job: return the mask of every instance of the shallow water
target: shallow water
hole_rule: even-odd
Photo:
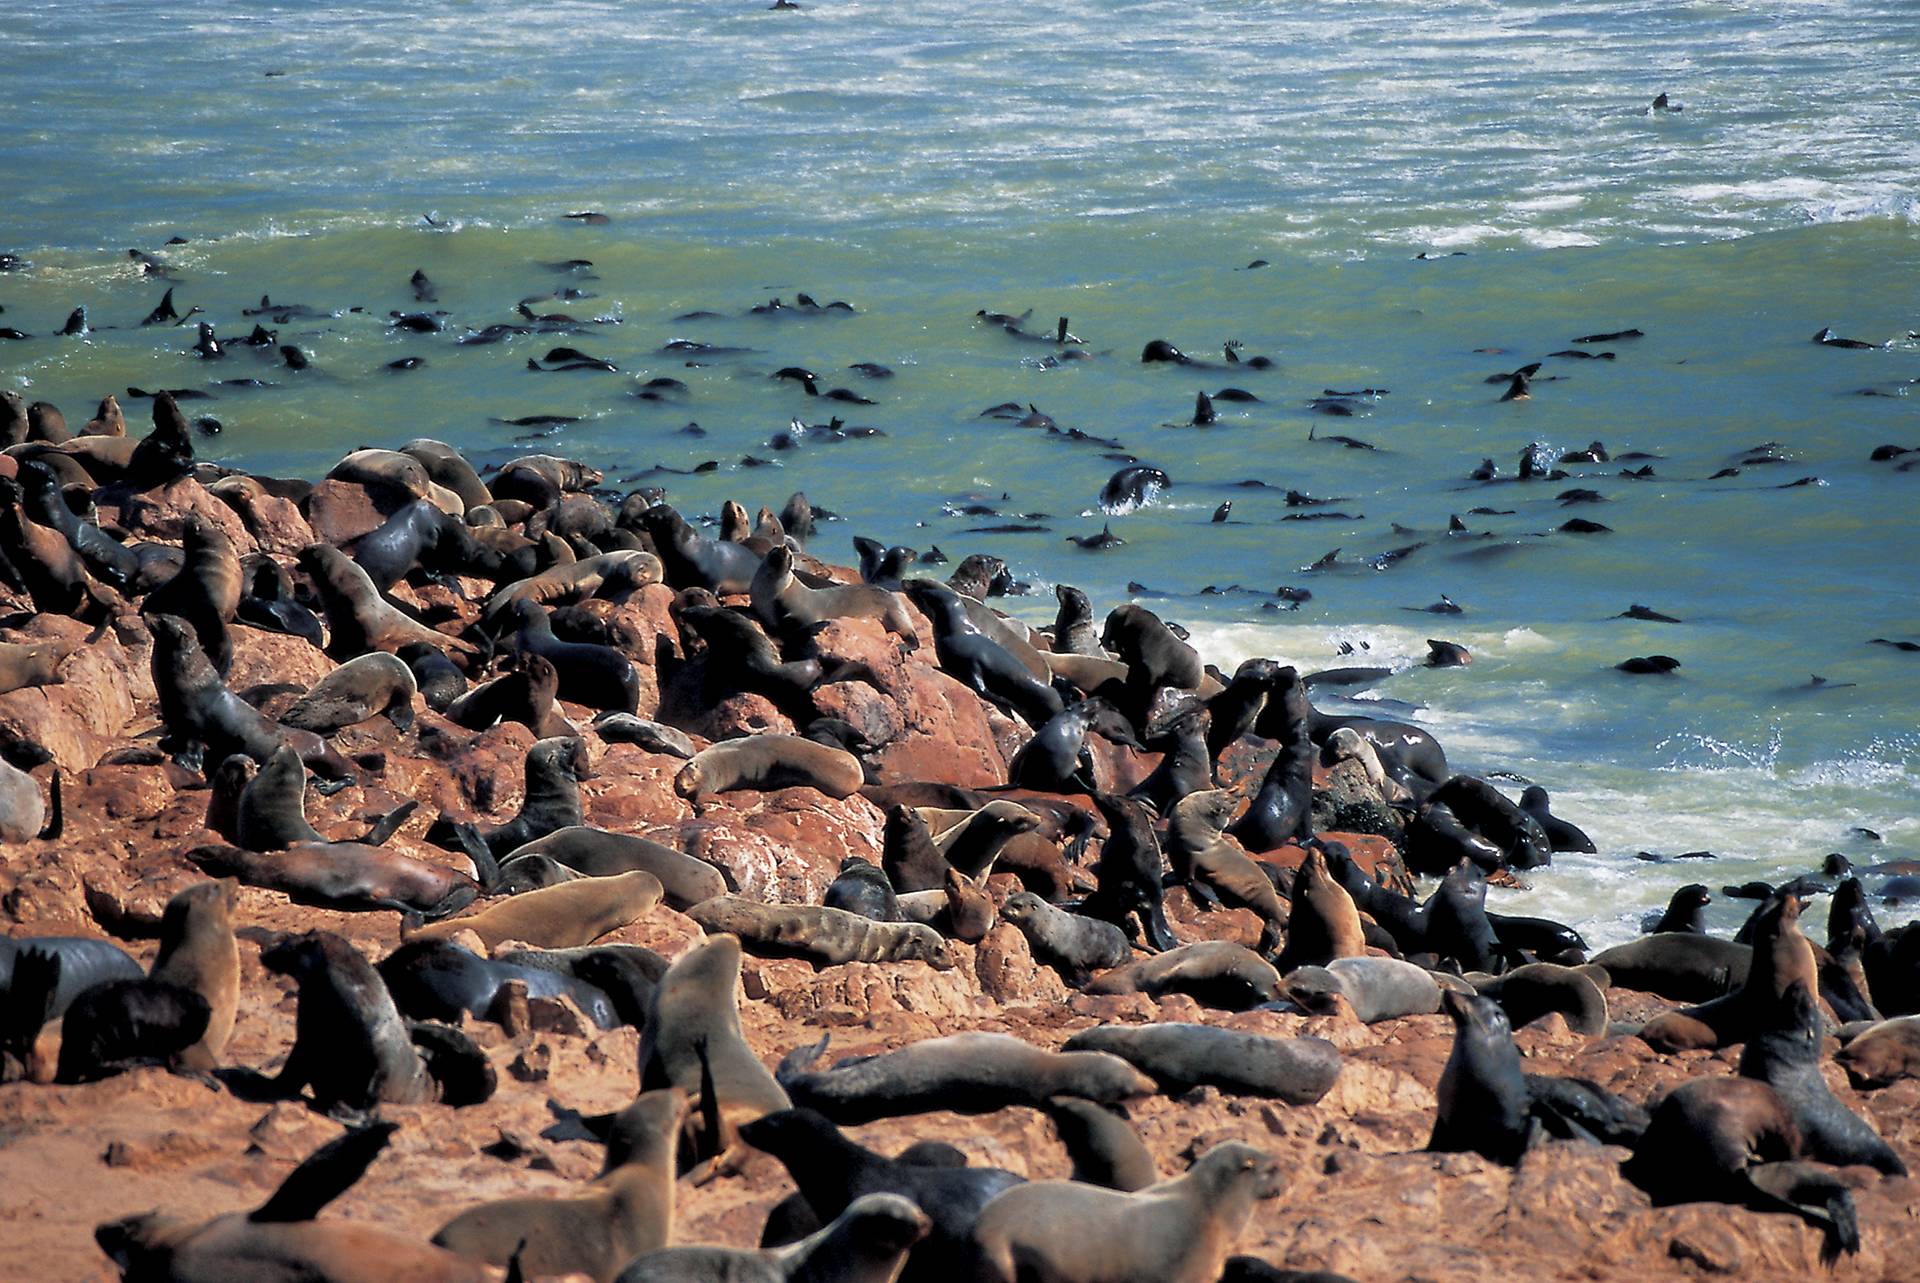
[[[347,448],[433,434],[490,461],[547,449],[660,484],[690,513],[806,493],[841,514],[817,550],[846,557],[852,535],[1003,555],[1038,592],[1019,611],[1048,619],[1051,582],[1075,582],[1109,606],[1133,584],[1225,668],[1256,652],[1312,667],[1379,661],[1406,668],[1377,693],[1417,703],[1458,767],[1536,779],[1602,846],[1494,898],[1618,940],[1681,882],[1779,877],[1838,849],[1859,861],[1920,855],[1920,656],[1866,644],[1873,636],[1920,640],[1914,471],[1866,459],[1878,443],[1920,444],[1920,257],[1920,13],[1907,3],[1529,4],[822,4],[794,14],[712,3],[515,5],[481,0],[408,16],[374,6],[202,5],[160,23],[135,3],[55,3],[12,15],[0,53],[2,249],[31,264],[0,276],[0,322],[38,336],[0,346],[0,378],[61,405],[76,424],[104,391],[266,380],[186,407],[223,424],[203,452],[249,469],[315,475]],[[213,363],[191,356],[192,328],[137,328],[167,283],[141,278],[127,247],[169,263],[177,299],[237,339],[262,293],[325,314],[272,325],[314,361],[300,374],[244,347]],[[1119,518],[1093,511],[1113,452],[977,416],[1000,401],[1029,403],[1171,474],[1160,502]],[[1467,473],[1490,455],[1506,477],[1530,441],[1659,454],[1647,481],[1584,465],[1566,482],[1470,484]],[[1041,369],[1054,348],[977,325],[977,308],[1068,317],[1097,359]],[[599,324],[483,347],[454,342],[525,300]],[[1276,368],[1178,369],[1136,361],[1156,336],[1216,363],[1229,337]],[[818,424],[835,412],[886,437],[769,449],[794,415]],[[770,372],[797,363],[879,402],[868,408],[812,400]],[[844,318],[744,317],[748,306],[801,291],[856,307]],[[619,373],[530,373],[525,361],[563,343],[615,361]],[[1530,401],[1502,404],[1487,375],[1546,358]],[[1235,385],[1260,396],[1190,428],[1195,391]],[[1589,347],[1614,361],[1547,358],[1578,336],[1633,327],[1645,338]],[[1333,498],[1350,519],[1288,521],[1287,488]],[[1417,668],[1429,635],[1467,643],[1470,669]],[[1674,678],[1626,678],[1610,665],[1656,651],[1683,661]],[[389,310],[444,310],[445,334],[394,332]],[[688,368],[669,338],[751,349]],[[1367,387],[1350,418],[1313,414],[1310,397]],[[1064,541],[1110,521],[1125,547],[1087,554]],[[1792,460],[1707,478],[1769,440]],[[582,416],[545,437],[494,420],[545,413]],[[1851,352],[1808,341],[1824,325],[1889,347]],[[1682,617],[1682,626],[1611,619],[1634,601]],[[98,328],[83,340],[50,337],[80,303]],[[1281,583],[1313,590],[1298,613],[1266,610]],[[1702,849],[1719,862],[1652,865],[1633,855]],[[406,281],[417,267],[437,282],[438,302],[417,304]],[[688,386],[653,403],[631,394],[658,375]],[[1545,534],[1572,516],[1605,523],[1604,535]],[[1609,501],[1563,508],[1554,496],[1582,485]],[[870,382],[845,367],[882,361],[896,377]],[[1450,513],[1494,539],[1442,535]],[[1049,527],[1024,534],[967,533],[1010,521]],[[1464,615],[1409,613],[1447,594]],[[612,222],[580,227],[557,216],[591,208]],[[1423,543],[1385,572],[1364,559]],[[1379,446],[1354,451],[1316,439],[1335,432]],[[1660,89],[1686,110],[1641,114]],[[1344,569],[1302,572],[1336,546]],[[649,474],[714,460],[707,476]],[[971,499],[1005,516],[955,515]]]

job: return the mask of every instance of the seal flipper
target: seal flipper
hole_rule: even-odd
[[[1751,1204],[1756,1210],[1788,1212],[1825,1231],[1821,1254],[1823,1264],[1832,1265],[1841,1254],[1857,1254],[1861,1244],[1857,1214],[1850,1189],[1831,1170],[1819,1164],[1797,1161],[1784,1161],[1754,1165],[1745,1173],[1753,1194]]]
[[[376,820],[358,841],[363,844],[374,846],[384,845],[418,808],[420,803],[418,799],[410,799]]]
[[[22,948],[15,957],[8,989],[0,998],[0,1052],[14,1056],[24,1065],[40,1032],[51,1018],[62,967],[60,956],[33,948]]]
[[[246,1218],[253,1223],[286,1223],[312,1221],[330,1203],[350,1189],[385,1148],[400,1125],[393,1122],[376,1122],[350,1131],[319,1148],[290,1173],[273,1195]]]
[[[476,869],[476,879],[484,890],[490,891],[498,882],[500,875],[499,864],[477,827],[469,822],[452,821],[443,813],[426,831],[425,840],[443,849],[468,855]]]
[[[694,1047],[700,1066],[699,1094],[700,1142],[695,1149],[695,1161],[700,1162],[718,1158],[722,1150],[719,1139],[722,1133],[723,1122],[708,1051],[707,1039],[703,1036],[695,1040]]]
[[[428,1022],[408,1022],[409,1036],[427,1072],[438,1088],[441,1102],[454,1107],[482,1104],[492,1097],[497,1087],[497,1076],[489,1060],[465,1033],[452,1027]]]
[[[37,836],[39,840],[48,841],[56,840],[62,836],[64,825],[61,776],[56,767],[50,781],[48,792],[48,817],[44,826]]]
[[[813,1067],[825,1053],[830,1043],[831,1033],[825,1033],[817,1043],[794,1048],[782,1058],[775,1070],[774,1079],[784,1087],[793,1080],[811,1071]]]

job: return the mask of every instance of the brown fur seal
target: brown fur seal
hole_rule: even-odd
[[[58,675],[58,668],[77,648],[75,643],[54,641],[32,643],[0,643],[0,695],[16,690],[62,683],[64,679]]]
[[[1016,1187],[998,1196],[982,1213],[974,1234],[983,1256],[981,1278],[1001,1283],[1214,1283],[1259,1200],[1277,1197],[1281,1186],[1278,1163],[1261,1151],[1237,1141],[1211,1147],[1181,1176],[1130,1194],[1067,1181],[1039,1181]]]
[[[1135,1192],[1163,1179],[1152,1156],[1131,1123],[1111,1109],[1075,1097],[1055,1097],[1045,1108],[1073,1164],[1072,1180],[1123,1192]]]
[[[1205,1005],[1240,1011],[1274,999],[1282,989],[1279,972],[1259,955],[1241,945],[1224,941],[1204,941],[1182,946],[1098,975],[1087,987],[1088,994],[1144,993],[1155,999],[1169,993],[1185,993]]]
[[[128,434],[124,413],[115,396],[110,393],[99,402],[94,417],[83,426],[80,435],[124,438]]]
[[[902,920],[925,923],[949,938],[975,943],[983,939],[996,922],[995,905],[984,884],[949,867],[944,874],[945,884],[941,889],[907,893],[895,897]]]
[[[1369,956],[1335,959],[1325,967],[1305,966],[1288,972],[1283,982],[1287,1002],[1311,1016],[1333,1014],[1338,1008],[1335,998],[1344,999],[1359,1020],[1369,1024],[1408,1015],[1431,1014],[1440,1011],[1441,991],[1433,973],[1402,959]]]
[[[248,1280],[257,1283],[290,1283],[295,1280],[330,1283],[487,1283],[493,1273],[484,1266],[394,1231],[346,1220],[316,1221],[323,1208],[353,1185],[386,1144],[399,1124],[384,1122],[355,1129],[321,1147],[296,1168],[262,1206],[197,1223],[150,1212],[99,1225],[94,1238],[129,1280],[170,1280],[179,1283],[212,1283],[216,1280]]]
[[[1204,907],[1219,905],[1250,909],[1265,920],[1259,948],[1264,952],[1279,946],[1290,912],[1264,871],[1224,834],[1237,802],[1229,791],[1215,789],[1190,794],[1175,805],[1170,815],[1165,852],[1174,878],[1185,883]]]
[[[361,843],[294,842],[267,855],[231,846],[205,845],[187,852],[184,858],[211,875],[235,878],[247,885],[283,892],[296,903],[350,911],[391,910],[437,918],[465,907],[481,894],[476,880],[450,868]]]
[[[1031,893],[1022,891],[1008,897],[999,909],[1001,918],[1014,924],[1027,939],[1035,959],[1056,969],[1070,985],[1083,984],[1093,972],[1123,965],[1132,959],[1132,950],[1123,931],[1111,923],[1061,910]]]
[[[916,923],[878,922],[860,915],[823,906],[769,904],[725,894],[692,907],[687,914],[710,934],[728,933],[739,937],[743,946],[762,956],[803,958],[822,966],[855,962],[926,962],[937,970],[949,970],[954,966],[943,939],[930,927]]]
[[[403,445],[399,451],[420,463],[430,480],[459,496],[466,511],[489,504],[492,496],[471,465],[457,450],[443,442],[427,438],[418,438]]]
[[[690,1116],[694,1152],[718,1154],[732,1145],[740,1123],[793,1107],[789,1096],[755,1054],[740,1031],[738,1008],[741,944],[736,937],[721,935],[700,943],[676,960],[661,979],[639,1046],[640,1090],[649,1091],[671,1087],[686,1093],[704,1092],[703,1077],[710,1079],[721,1135],[704,1135],[705,1120]]]
[[[928,1234],[929,1218],[909,1200],[893,1194],[870,1194],[856,1200],[828,1226],[801,1241],[784,1247],[752,1250],[710,1246],[667,1247],[638,1257],[618,1276],[618,1283],[848,1283],[895,1283],[909,1250]]]
[[[467,730],[483,730],[503,721],[521,723],[542,737],[571,733],[555,706],[560,680],[554,664],[543,656],[525,652],[513,670],[464,692],[444,708],[445,717]]]
[[[1700,1003],[1738,991],[1745,984],[1754,954],[1750,946],[1709,936],[1686,933],[1659,933],[1604,950],[1590,962],[1606,971],[1615,986],[1656,994],[1673,1001]]]
[[[210,1015],[204,1036],[174,1058],[178,1067],[204,1071],[219,1065],[235,1023],[239,983],[239,957],[231,918],[236,896],[236,884],[228,879],[188,887],[175,895],[164,909],[160,931],[161,943],[149,979],[195,992],[207,1001]]]
[[[514,939],[546,950],[584,945],[643,916],[660,901],[664,890],[654,875],[638,870],[610,877],[580,879],[494,901],[476,913],[435,923],[410,932],[408,938],[446,939],[461,931],[472,930],[489,948]]]
[[[1330,1090],[1341,1069],[1341,1055],[1332,1044],[1315,1037],[1277,1038],[1189,1023],[1159,1022],[1141,1026],[1102,1025],[1075,1033],[1064,1045],[1065,1051],[1102,1051],[1117,1055],[1155,1079],[1163,1091],[1176,1095],[1198,1085],[1210,1085],[1231,1093],[1273,1097],[1295,1105],[1313,1104]]]
[[[241,788],[235,804],[232,834],[236,843],[249,852],[279,851],[299,843],[323,843],[326,839],[309,825],[304,808],[307,777],[305,765],[291,745],[281,745]]]
[[[43,802],[38,781],[23,768],[39,766],[51,760],[51,754],[41,746],[26,740],[0,745],[0,843],[17,845],[38,839],[56,840],[64,829],[64,815],[60,777],[57,768],[49,782],[47,799]]]
[[[780,1079],[797,1105],[812,1108],[840,1125],[857,1125],[882,1119],[946,1109],[965,1114],[990,1113],[1015,1104],[1039,1108],[1054,1096],[1068,1095],[1111,1105],[1155,1091],[1151,1080],[1120,1058],[1101,1052],[1051,1052],[1002,1034],[966,1033],[916,1042],[896,1051],[844,1061],[827,1070],[811,1071],[807,1068],[826,1049],[827,1041],[793,1052],[782,1062]]]
[[[378,652],[352,659],[321,679],[280,716],[281,724],[326,735],[385,714],[397,729],[405,732],[412,724],[417,683],[410,666],[390,653]]]
[[[1901,1079],[1920,1078],[1920,1016],[1902,1016],[1874,1023],[1856,1033],[1834,1057],[1844,1069],[1855,1087],[1863,1090],[1883,1087]]]
[[[922,810],[921,815],[927,819],[934,847],[946,864],[975,879],[984,878],[1002,849],[1017,836],[1038,831],[1042,822],[1034,813],[1018,803],[1005,799],[994,799],[972,813],[952,819],[932,810]]]
[[[446,512],[458,515],[465,512],[467,506],[458,494],[433,482],[422,463],[409,455],[385,449],[360,449],[345,456],[328,472],[327,479],[358,484],[393,500],[403,495],[413,499],[427,499]]]
[[[1644,1025],[1639,1036],[1656,1050],[1665,1052],[1726,1046],[1745,1041],[1751,1031],[1764,1022],[1793,983],[1803,983],[1810,993],[1819,993],[1818,975],[1811,943],[1799,929],[1800,899],[1792,893],[1776,894],[1756,915],[1757,925],[1748,977],[1740,990],[1701,1005],[1663,1014]]]
[[[149,621],[154,640],[150,666],[160,715],[166,729],[160,744],[190,769],[199,769],[205,755],[211,753],[216,763],[238,752],[264,765],[282,744],[291,744],[312,770],[331,779],[352,779],[352,766],[314,733],[278,726],[231,692],[208,660],[189,626],[177,617],[160,614]]]
[[[365,572],[340,549],[319,542],[301,549],[297,563],[313,580],[322,600],[329,631],[328,652],[337,659],[348,660],[374,650],[393,652],[408,644],[417,642],[472,654],[477,648],[469,642],[437,631],[406,616],[380,596]]]
[[[476,1104],[492,1096],[496,1081],[491,1065],[465,1035],[448,1026],[409,1025],[401,1018],[381,976],[349,942],[329,932],[315,931],[285,938],[261,951],[261,963],[270,971],[293,977],[298,987],[295,1042],[278,1076],[263,1083],[265,1090],[289,1098],[310,1087],[316,1109],[365,1110],[382,1103],[413,1104],[440,1099],[452,1105]]]
[[[501,859],[503,868],[525,857],[540,854],[591,877],[606,877],[640,869],[660,880],[668,906],[681,911],[727,892],[726,878],[716,866],[642,837],[581,826],[567,826],[514,849]]]
[[[796,736],[764,733],[716,744],[696,755],[675,777],[676,792],[697,802],[712,794],[738,789],[772,790],[791,787],[812,787],[835,799],[848,797],[859,790],[865,779],[858,759],[848,752]]]
[[[1285,946],[1274,962],[1283,975],[1302,965],[1322,966],[1335,959],[1366,956],[1365,935],[1353,897],[1330,875],[1323,852],[1317,847],[1309,848],[1295,876],[1292,886],[1288,932]]]
[[[490,620],[502,615],[513,602],[527,600],[543,607],[581,601],[589,598],[642,588],[662,581],[661,560],[648,552],[624,550],[590,556],[566,565],[555,566],[501,588],[487,602],[483,616]]]
[[[794,553],[782,545],[769,550],[749,586],[754,613],[773,637],[802,634],[826,621],[845,618],[877,619],[887,631],[902,637],[910,650],[918,646],[918,638],[903,598],[884,588],[863,584],[809,588],[793,575]]]
[[[521,809],[514,819],[480,834],[482,841],[495,858],[559,829],[581,824],[583,818],[580,783],[593,777],[586,741],[572,735],[544,738],[529,748],[524,763],[524,791]],[[452,823],[443,816],[427,834],[429,840],[444,843]],[[457,841],[454,848],[467,850],[466,841]]]
[[[234,657],[228,631],[240,604],[242,581],[240,563],[232,543],[219,528],[195,515],[186,522],[183,547],[185,556],[181,569],[170,579],[147,595],[140,606],[144,615],[168,614],[182,618],[193,628],[216,671],[225,676]]]
[[[478,1205],[456,1216],[433,1235],[431,1242],[470,1259],[503,1266],[518,1254],[522,1268],[531,1275],[587,1274],[599,1283],[609,1283],[635,1256],[666,1246],[671,1233],[675,1198],[675,1150],[688,1099],[678,1090],[646,1092],[612,1119],[605,1164],[600,1175],[579,1194],[504,1199]]]
[[[1571,1031],[1588,1037],[1606,1033],[1609,1017],[1606,995],[1583,970],[1547,963],[1529,963],[1495,976],[1469,976],[1477,992],[1499,1003],[1516,1029],[1555,1011],[1563,1015]]]

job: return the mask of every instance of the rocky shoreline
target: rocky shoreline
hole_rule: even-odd
[[[60,778],[57,834],[0,845],[0,916],[9,935],[111,938],[144,968],[155,963],[170,901],[208,878],[188,853],[242,844],[233,813],[270,751],[234,767],[167,703],[179,645],[155,638],[151,599],[178,572],[235,584],[232,605],[190,625],[189,651],[232,651],[219,683],[274,725],[343,662],[392,638],[351,636],[339,591],[316,586],[317,545],[391,572],[371,550],[413,516],[433,527],[374,591],[472,683],[504,673],[507,720],[453,719],[412,657],[418,694],[328,729],[306,757],[305,820],[328,843],[396,825],[373,850],[433,866],[480,898],[446,913],[348,907],[243,884],[230,897],[239,976],[230,1034],[212,1066],[142,1067],[54,1084],[61,1020],[25,1034],[0,1095],[0,1147],[15,1195],[0,1213],[0,1274],[47,1279],[119,1278],[92,1238],[95,1226],[155,1208],[194,1221],[259,1205],[299,1160],[346,1129],[302,1099],[261,1100],[232,1071],[278,1069],[296,1040],[296,988],[261,959],[285,934],[330,931],[377,964],[433,918],[481,957],[518,947],[461,930],[461,918],[503,903],[487,836],[519,817],[546,833],[553,813],[528,804],[535,745],[576,738],[577,825],[643,837],[719,871],[732,895],[777,905],[820,906],[851,856],[883,869],[900,857],[903,823],[942,839],[964,810],[1019,805],[1033,822],[1001,838],[978,871],[997,909],[1018,893],[1073,907],[1104,891],[1101,859],[1116,830],[1086,789],[1006,789],[1047,708],[1098,694],[1119,709],[1139,748],[1092,733],[1069,759],[1105,797],[1141,791],[1160,830],[1177,800],[1224,788],[1235,801],[1289,788],[1288,751],[1313,790],[1280,842],[1225,845],[1226,873],[1203,862],[1160,901],[1175,944],[1222,940],[1271,957],[1304,876],[1347,905],[1377,893],[1328,881],[1327,860],[1381,889],[1357,954],[1407,954],[1445,977],[1538,962],[1572,973],[1586,959],[1532,940],[1462,957],[1451,934],[1410,942],[1385,922],[1420,872],[1446,869],[1460,850],[1467,917],[1485,929],[1484,880],[1547,857],[1525,825],[1490,801],[1477,823],[1462,784],[1426,775],[1385,743],[1336,761],[1260,678],[1276,735],[1254,717],[1196,766],[1180,755],[1230,713],[1235,674],[1181,674],[1176,635],[1142,610],[1143,643],[1106,630],[1123,654],[1008,688],[1005,664],[1055,647],[1020,625],[940,612],[983,605],[1003,567],[971,560],[953,578],[980,598],[897,582],[949,569],[896,564],[888,619],[848,612],[818,621],[721,571],[791,546],[794,580],[815,594],[862,578],[804,554],[806,506],[728,514],[688,552],[654,494],[610,495],[586,466],[533,455],[482,479],[444,447],[358,452],[317,484],[249,477],[194,463],[186,421],[163,394],[151,435],[132,439],[110,397],[88,435],[26,441],[0,456],[1,500],[30,538],[11,557],[3,642],[51,656],[51,672],[0,694],[0,731],[43,791]],[[1902,1276],[1920,1243],[1910,1183],[1858,1166],[1834,1168],[1858,1212],[1859,1250],[1836,1256],[1802,1219],[1705,1202],[1658,1208],[1620,1173],[1625,1147],[1546,1138],[1507,1165],[1475,1153],[1429,1153],[1455,1023],[1438,1010],[1361,1021],[1348,1001],[1272,985],[1280,1010],[1199,991],[1123,992],[1038,958],[1027,933],[1004,917],[987,929],[943,932],[940,960],[815,962],[749,941],[737,998],[745,1041],[767,1067],[829,1035],[828,1062],[966,1032],[1004,1033],[1050,1051],[1094,1026],[1190,1022],[1278,1038],[1322,1038],[1340,1051],[1339,1075],[1308,1104],[1196,1085],[1130,1100],[1126,1115],[1168,1179],[1219,1142],[1250,1142],[1278,1163],[1279,1194],[1259,1203],[1231,1250],[1284,1268],[1388,1279]],[[553,1129],[569,1115],[621,1110],[635,1096],[645,1020],[603,1028],[573,1000],[514,991],[459,1026],[496,1084],[478,1104],[373,1102],[363,1111],[400,1124],[385,1154],[319,1218],[377,1226],[421,1243],[462,1208],[501,1197],[572,1192],[600,1170],[602,1146]],[[1582,1080],[1645,1110],[1680,1083],[1735,1075],[1743,1047],[1638,1031],[1685,1003],[1600,982],[1604,1016],[1597,1029],[1554,1009],[1512,1034],[1527,1073]],[[1028,1179],[1065,1179],[1074,1166],[1045,1113],[1017,1106],[979,1114],[923,1113],[847,1129],[887,1155],[932,1138]],[[738,1144],[717,1177],[679,1180],[672,1242],[752,1247],[792,1182],[773,1158]],[[805,735],[858,763],[862,789],[687,787],[688,759],[711,745]],[[1920,1142],[1920,1088],[1910,1079],[1859,1092],[1829,1055],[1819,1071],[1835,1096],[1904,1156]],[[642,947],[669,963],[706,938],[687,905],[660,902],[591,942]],[[542,573],[624,553],[623,569],[501,595]],[[622,696],[579,703],[581,673],[603,663],[619,670]],[[1877,1016],[1920,1008],[1920,994],[1876,983],[1865,1010]],[[1134,962],[1153,956],[1145,912],[1118,915]],[[78,524],[35,520],[40,470]],[[1834,1001],[1821,974],[1830,1027],[1857,1034],[1866,1017]],[[1793,907],[1760,947],[1801,948]],[[619,657],[556,650],[534,662],[540,633]],[[1846,971],[1849,941],[1812,930]],[[1251,866],[1264,882],[1251,890],[1230,875]]]

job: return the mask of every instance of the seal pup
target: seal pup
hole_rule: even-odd
[[[700,1114],[688,1116],[682,1154],[721,1156],[733,1145],[739,1124],[792,1107],[792,1100],[755,1054],[740,1031],[738,1009],[741,945],[737,937],[721,935],[708,938],[679,957],[661,978],[638,1046],[639,1080],[643,1092],[672,1087],[686,1094],[712,1095],[715,1117],[711,1122]]]
[[[1121,928],[1100,918],[1071,913],[1050,904],[1030,892],[1022,891],[1009,896],[999,907],[1000,918],[1013,924],[1027,939],[1035,959],[1054,968],[1070,986],[1083,984],[1094,972],[1122,965],[1132,959],[1132,950]]]
[[[1105,698],[1096,695],[1070,707],[1048,720],[1015,754],[1007,769],[1010,786],[1045,792],[1098,792],[1094,760],[1086,742],[1088,734],[1096,734],[1135,749],[1143,748],[1126,719]]]
[[[1130,1194],[1069,1181],[1035,1181],[1004,1192],[983,1210],[974,1234],[982,1255],[982,1278],[1005,1283],[1213,1283],[1258,1202],[1281,1193],[1280,1165],[1265,1153],[1241,1142],[1228,1142],[1209,1149],[1183,1175]]]
[[[1266,953],[1280,947],[1289,912],[1274,885],[1256,863],[1226,836],[1226,828],[1237,803],[1231,792],[1217,789],[1191,794],[1175,806],[1169,818],[1166,851],[1173,879],[1186,885],[1203,908],[1223,906],[1249,909],[1264,919],[1259,949]]]
[[[746,788],[765,791],[793,787],[812,787],[832,798],[848,798],[866,783],[859,759],[844,750],[792,735],[762,733],[743,739],[722,742],[700,752],[677,773],[674,786],[677,793],[696,802],[717,793]]]
[[[804,958],[819,965],[921,961],[940,971],[951,970],[954,964],[943,939],[931,927],[912,922],[883,922],[834,908],[813,905],[769,904],[724,894],[689,908],[688,915],[711,935],[725,933],[738,937],[743,947],[764,956]]]
[[[609,877],[585,877],[494,901],[476,913],[421,926],[408,933],[407,939],[447,939],[462,931],[473,931],[489,948],[515,939],[545,950],[583,946],[646,915],[663,897],[662,885],[652,874],[637,870]]]
[[[711,1246],[666,1247],[635,1258],[617,1278],[618,1283],[790,1283],[833,1280],[837,1283],[892,1283],[898,1277],[908,1251],[928,1233],[931,1221],[914,1203],[892,1194],[869,1194],[855,1200],[832,1224],[795,1244],[772,1249],[750,1250]]]
[[[406,1279],[411,1283],[487,1283],[494,1275],[488,1268],[416,1239],[365,1223],[316,1220],[321,1210],[354,1185],[399,1128],[396,1122],[377,1122],[358,1127],[322,1146],[301,1163],[263,1204],[249,1212],[229,1213],[198,1224],[152,1211],[101,1224],[95,1229],[95,1241],[129,1280],[282,1279],[345,1280]]]
[[[741,1126],[740,1135],[745,1142],[781,1161],[808,1207],[823,1223],[840,1215],[857,1199],[868,1194],[895,1194],[925,1210],[930,1222],[928,1235],[910,1253],[900,1279],[907,1283],[955,1277],[956,1263],[971,1257],[972,1233],[980,1212],[995,1196],[1025,1181],[1015,1173],[995,1168],[937,1166],[887,1158],[850,1140],[827,1118],[808,1108],[779,1111]]]
[[[688,1099],[677,1090],[647,1092],[611,1119],[605,1162],[599,1175],[579,1194],[501,1199],[475,1206],[453,1218],[432,1235],[431,1242],[467,1258],[497,1266],[518,1259],[521,1268],[533,1275],[587,1274],[599,1283],[609,1283],[635,1257],[665,1246],[671,1235],[675,1198],[675,1150]]]
[[[808,1069],[826,1049],[827,1040],[791,1053],[782,1061],[778,1077],[796,1105],[812,1108],[837,1124],[852,1125],[943,1109],[965,1114],[990,1113],[1015,1104],[1039,1108],[1054,1096],[1069,1095],[1109,1105],[1154,1092],[1153,1082],[1119,1057],[1099,1052],[1050,1052],[1002,1034],[966,1033],[919,1041],[895,1051],[843,1061],[828,1070]]]
[[[1167,1094],[1178,1094],[1195,1086],[1210,1085],[1229,1093],[1270,1097],[1296,1105],[1313,1104],[1330,1090],[1341,1069],[1341,1055],[1331,1043],[1314,1037],[1278,1038],[1190,1023],[1160,1022],[1141,1026],[1102,1025],[1075,1033],[1064,1045],[1065,1052],[1092,1051],[1113,1053],[1151,1076]]]
[[[161,917],[160,946],[148,979],[198,994],[208,1005],[208,1022],[200,1039],[177,1053],[173,1061],[179,1068],[208,1071],[220,1063],[236,1019],[239,985],[239,960],[232,919],[237,883],[225,879],[187,887],[170,899]]]
[[[295,979],[298,995],[295,1043],[277,1077],[258,1080],[262,1091],[291,1098],[310,1088],[315,1107],[325,1112],[370,1110],[380,1103],[420,1103],[437,1099],[456,1106],[481,1103],[492,1096],[496,1080],[490,1063],[465,1035],[450,1026],[410,1025],[402,1020],[380,975],[349,942],[329,932],[312,931],[300,936],[287,936],[261,951],[261,963],[269,970]]]
[[[883,869],[861,855],[850,855],[843,859],[838,873],[823,895],[822,903],[825,907],[858,914],[878,922],[897,922],[909,920],[902,916],[897,897]]]

